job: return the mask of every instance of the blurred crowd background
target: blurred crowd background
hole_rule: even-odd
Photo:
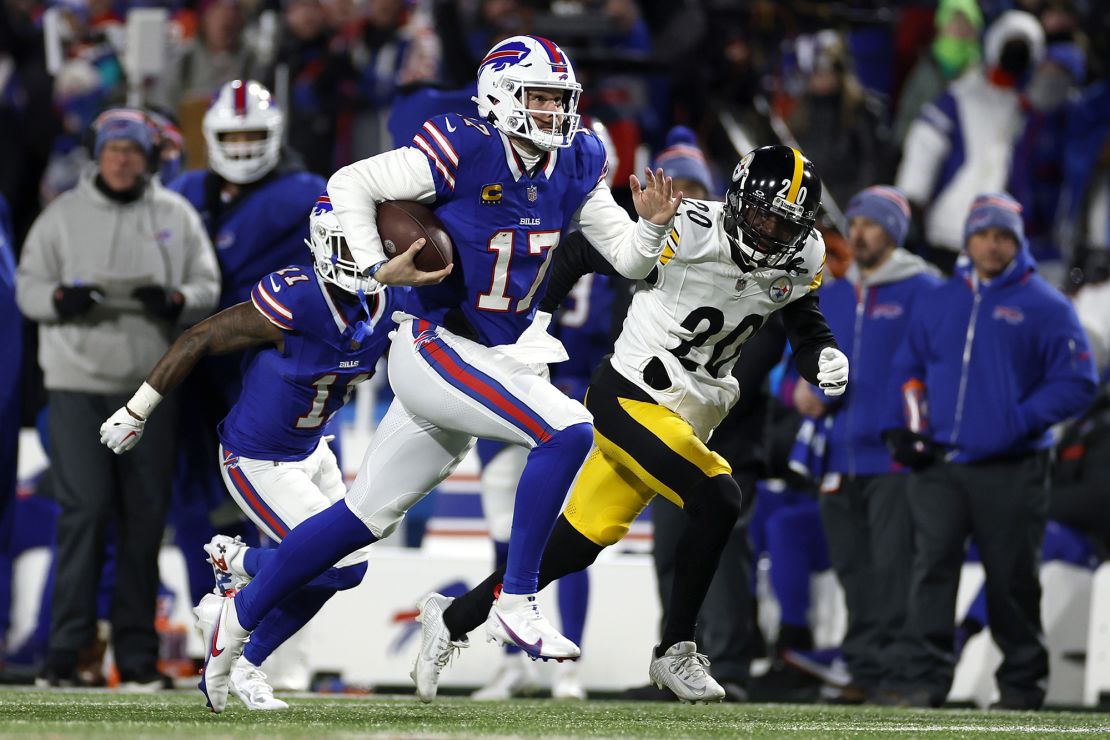
[[[778,141],[798,147],[815,164],[825,186],[823,222],[833,275],[843,275],[851,258],[844,213],[853,195],[874,184],[895,184],[907,195],[912,212],[905,247],[950,273],[963,246],[964,219],[975,195],[1007,190],[1021,206],[1024,232],[1041,275],[1067,294],[1107,280],[1110,221],[1110,4],[1093,0],[942,0],[938,2],[711,0],[210,0],[169,2],[109,0],[7,1],[0,13],[0,192],[9,210],[4,225],[12,253],[0,257],[18,262],[24,237],[44,207],[77,183],[82,168],[92,160],[92,124],[105,109],[137,106],[161,116],[158,175],[167,183],[182,172],[207,166],[202,119],[220,85],[239,78],[264,82],[285,114],[285,154],[324,179],[343,165],[407,143],[393,113],[418,91],[465,91],[486,49],[509,35],[538,34],[555,40],[570,55],[584,89],[580,111],[605,124],[614,147],[614,193],[627,202],[627,176],[649,164],[669,145],[677,167],[704,186],[708,198],[721,197],[738,157],[754,146]],[[786,429],[767,436],[761,479],[789,477],[785,462],[802,416],[793,408],[792,379],[783,384],[772,376],[764,430]],[[754,554],[778,547],[784,565],[791,551],[805,573],[829,568],[823,542],[792,548],[789,534],[802,532],[783,520],[753,527]],[[35,352],[36,335],[29,322],[22,332],[21,425],[34,427],[46,400]],[[163,11],[165,36],[140,55],[125,21],[135,11]],[[773,654],[814,647],[810,624],[783,631]],[[1089,519],[1096,562],[1110,553],[1104,516]],[[1102,370],[1107,349],[1091,337]],[[787,688],[813,687],[788,673]],[[776,526],[787,533],[786,541],[774,544]],[[1012,9],[1030,13],[1015,24]],[[792,481],[800,492],[813,482]]]

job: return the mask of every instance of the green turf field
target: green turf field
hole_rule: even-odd
[[[220,736],[228,738],[370,736],[397,737],[644,737],[667,738],[692,737],[804,737],[837,738],[881,736],[944,738],[993,737],[1110,736],[1110,714],[1076,713],[999,714],[958,710],[920,711],[798,705],[699,705],[611,702],[561,703],[549,701],[518,701],[482,704],[454,698],[423,706],[412,698],[290,698],[291,709],[277,713],[250,713],[233,699],[224,715],[211,715],[201,704],[198,692],[183,692],[149,695],[7,689],[0,692],[0,737],[115,736]]]

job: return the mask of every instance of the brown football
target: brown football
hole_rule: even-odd
[[[379,203],[377,211],[377,228],[387,257],[391,258],[408,250],[415,241],[422,238],[426,240],[425,246],[415,258],[415,266],[422,271],[431,272],[443,269],[453,262],[453,243],[442,223],[431,209],[417,202],[405,201],[387,201]]]

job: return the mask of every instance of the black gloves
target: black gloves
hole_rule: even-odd
[[[64,321],[78,317],[89,311],[93,305],[104,299],[102,289],[94,285],[59,285],[53,293],[53,302],[59,318]]]
[[[893,428],[882,433],[883,440],[895,461],[915,471],[922,470],[944,459],[948,449],[945,445],[940,444],[920,434],[905,428]]]
[[[184,308],[184,297],[180,292],[167,289],[158,285],[139,286],[133,290],[131,295],[142,303],[145,309],[153,315],[171,321],[176,320]]]

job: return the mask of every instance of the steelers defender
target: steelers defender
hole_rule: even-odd
[[[690,519],[680,544],[668,618],[648,669],[651,680],[686,701],[718,701],[725,691],[707,672],[708,660],[694,644],[696,619],[725,544],[740,511],[741,492],[726,461],[705,446],[710,435],[728,413],[741,392],[731,372],[744,344],[773,312],[781,310],[801,375],[833,397],[845,392],[849,361],[838,348],[818,305],[816,292],[822,281],[826,249],[814,226],[822,188],[812,164],[792,147],[770,146],[753,150],[736,165],[725,203],[684,200],[658,265],[638,286],[612,356],[596,370],[584,402],[594,418],[595,442],[544,551],[539,586],[590,566],[602,549],[623,539],[634,519],[656,494],[685,509]],[[441,671],[454,651],[465,646],[467,633],[484,623],[503,577],[499,571],[442,610],[422,614],[422,644],[413,675],[422,698],[434,696]],[[549,310],[585,271],[615,272],[593,249],[558,253],[545,304]]]

